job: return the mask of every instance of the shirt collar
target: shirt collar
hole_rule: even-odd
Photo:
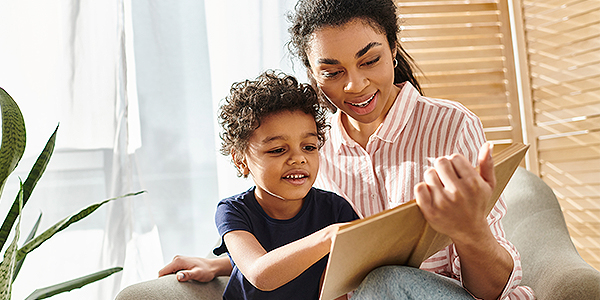
[[[419,93],[410,82],[407,81],[400,85],[401,89],[395,101],[383,122],[373,134],[376,137],[386,142],[392,143],[396,141],[402,132],[412,115],[419,97]]]

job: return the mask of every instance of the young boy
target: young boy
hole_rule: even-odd
[[[333,193],[320,190],[312,187],[317,175],[319,164],[318,150],[324,142],[325,124],[325,113],[319,105],[316,93],[309,85],[299,84],[294,77],[268,70],[253,81],[248,80],[232,85],[229,95],[220,109],[220,123],[223,129],[221,153],[225,155],[230,155],[241,176],[251,175],[256,186],[243,193],[227,198],[219,202],[216,213],[216,224],[222,239],[222,245],[213,251],[217,255],[227,252],[233,266],[233,271],[223,296],[224,299],[318,299],[322,275],[325,268],[333,234],[337,231],[340,222],[346,222],[359,218],[346,200]]]

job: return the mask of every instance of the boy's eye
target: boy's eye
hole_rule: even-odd
[[[268,151],[268,153],[275,154],[279,154],[284,152],[286,150],[283,148],[278,148],[276,149],[275,149]]]
[[[309,151],[310,152],[318,150],[318,148],[317,147],[312,145],[309,145],[304,147],[305,151]]]

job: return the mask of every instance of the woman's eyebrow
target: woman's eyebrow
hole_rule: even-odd
[[[368,44],[360,50],[355,54],[355,58],[357,58],[357,59],[364,55],[372,48],[376,46],[380,46],[382,44],[378,42],[371,42]]]
[[[377,42],[371,42],[361,49],[355,54],[355,58],[359,58],[367,53],[373,47],[382,45],[381,43]],[[317,60],[317,64],[324,64],[333,65],[340,64],[340,61],[336,59],[330,58],[320,58],[318,59]]]
[[[340,62],[338,60],[329,58],[319,58],[317,61],[318,64],[324,64],[333,65],[340,64]]]

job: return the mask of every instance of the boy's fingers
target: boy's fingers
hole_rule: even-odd
[[[191,279],[191,276],[189,272],[187,271],[178,271],[176,275],[178,281],[183,282],[187,281]]]

